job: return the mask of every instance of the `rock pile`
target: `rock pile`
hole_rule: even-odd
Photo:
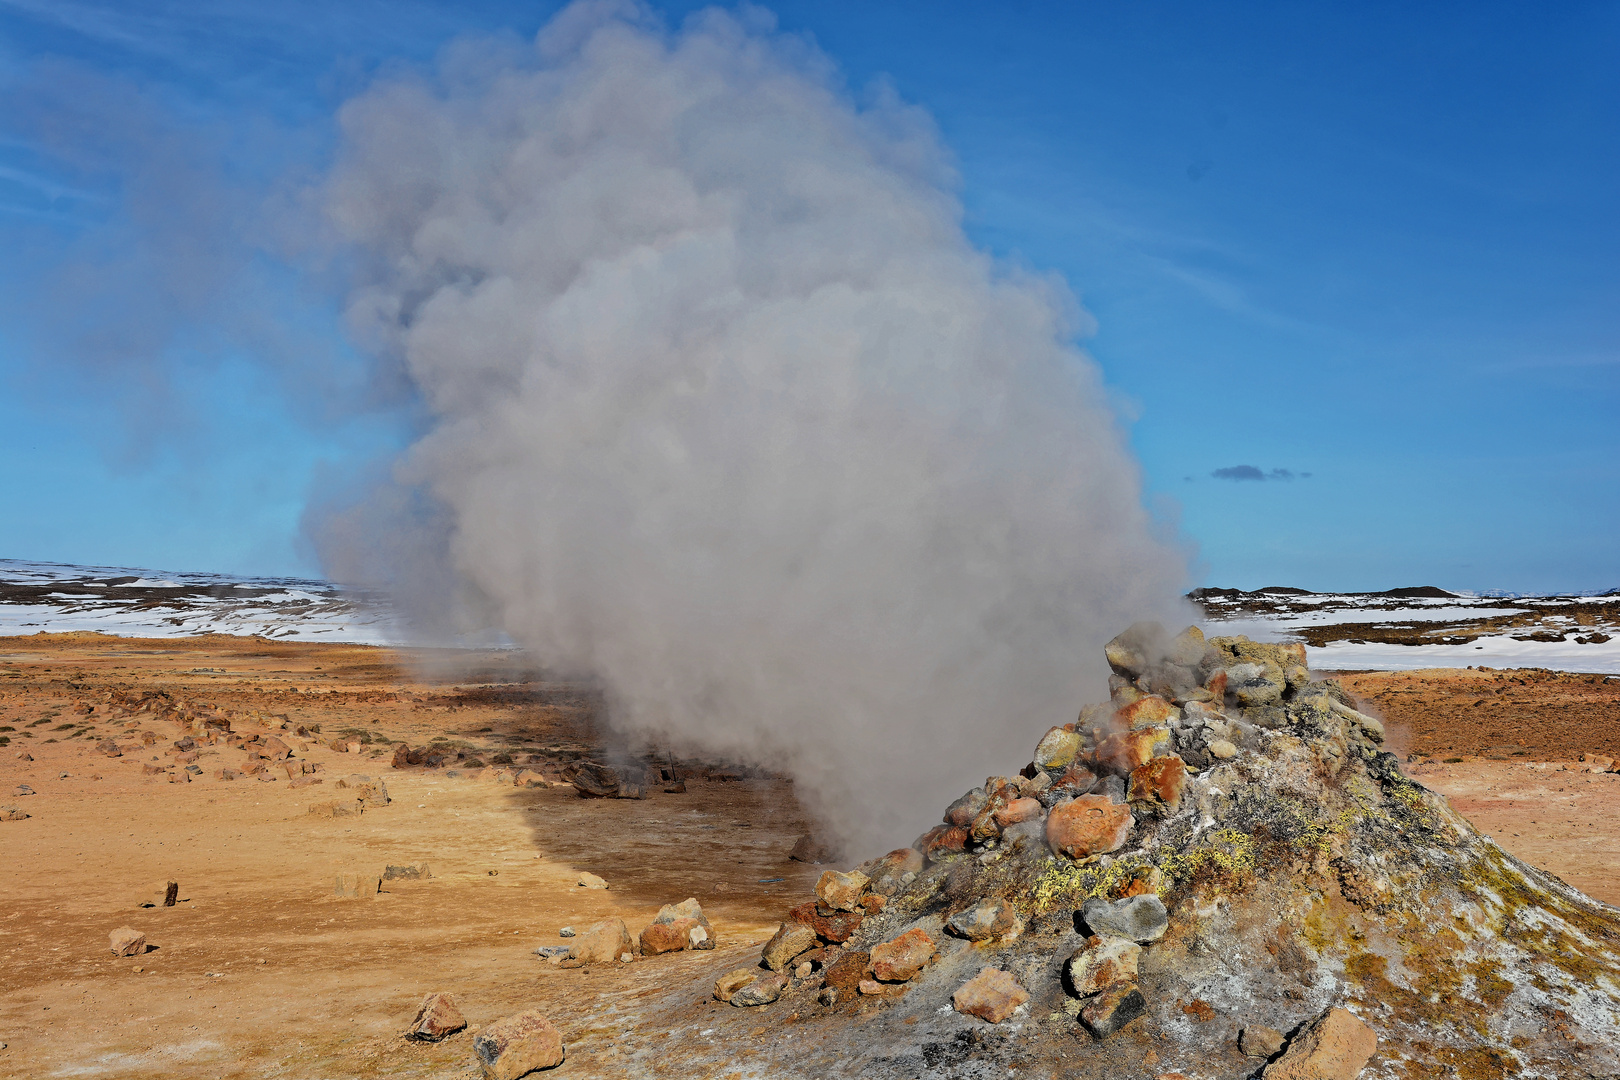
[[[792,909],[762,951],[760,965],[721,977],[714,996],[742,1008],[791,1002],[781,1013],[882,1009],[906,1012],[908,1023],[954,1013],[965,1024],[1023,1025],[1087,1047],[1064,1057],[1066,1076],[1135,1075],[1147,1059],[1164,1075],[1251,1077],[1263,1057],[1266,1077],[1355,1076],[1376,1055],[1383,1075],[1620,1075],[1614,1035],[1620,1016],[1620,913],[1513,859],[1473,829],[1440,798],[1407,778],[1383,747],[1384,729],[1333,681],[1311,678],[1302,648],[1137,624],[1107,644],[1111,697],[1040,737],[1030,763],[965,793],[912,845],[848,870],[823,873],[813,900]],[[914,1058],[892,1055],[871,1075],[910,1075],[945,1053],[926,1024],[894,1032],[920,1041]]]

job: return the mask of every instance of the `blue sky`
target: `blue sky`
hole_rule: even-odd
[[[783,30],[813,37],[858,92],[880,80],[932,113],[957,160],[969,234],[988,250],[1068,280],[1097,323],[1087,341],[1128,416],[1153,506],[1195,546],[1200,584],[1372,589],[1419,583],[1529,591],[1620,587],[1620,214],[1614,199],[1620,147],[1620,5],[829,3],[770,4]],[[381,69],[427,62],[458,33],[534,33],[558,5],[485,3],[238,4],[0,0],[0,201],[0,556],[255,573],[317,573],[298,526],[306,498],[324,481],[385,455],[409,436],[412,416],[367,393],[339,329],[332,283],[267,259],[254,238],[218,239],[240,211],[222,191],[273,199],[322,167],[337,107]],[[168,263],[205,267],[179,283],[146,266],[156,237]],[[664,4],[673,20],[696,5]]]

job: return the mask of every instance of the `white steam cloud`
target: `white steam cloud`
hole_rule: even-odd
[[[1185,554],[1157,537],[1094,364],[1071,344],[1083,314],[1062,284],[1002,267],[964,238],[946,157],[927,116],[885,94],[858,108],[816,50],[745,15],[706,12],[671,33],[640,8],[583,4],[564,11],[529,50],[486,43],[453,48],[434,78],[387,78],[343,109],[341,155],[330,185],[330,215],[364,260],[349,312],[363,340],[397,363],[418,389],[430,422],[396,468],[397,487],[325,530],[333,568],[349,577],[380,544],[403,569],[368,571],[427,578],[434,607],[455,591],[549,666],[599,676],[620,730],[790,769],[808,806],[861,850],[907,841],[988,767],[1017,769],[1041,731],[1104,695],[1100,644],[1138,617],[1175,616]],[[393,510],[432,535],[413,556]],[[434,519],[424,526],[404,492],[427,492]]]

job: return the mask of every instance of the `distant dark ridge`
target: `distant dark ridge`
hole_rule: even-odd
[[[1392,589],[1387,591],[1361,594],[1361,595],[1384,596],[1398,598],[1423,598],[1456,599],[1458,595],[1432,586],[1421,586]]]
[[[1269,586],[1250,591],[1229,588],[1209,587],[1195,589],[1187,594],[1188,598],[1195,600],[1214,597],[1233,598],[1247,596],[1272,595],[1319,595],[1312,590],[1283,586]],[[1417,586],[1392,589],[1380,592],[1345,593],[1340,595],[1372,596],[1396,598],[1419,598],[1458,599],[1457,595],[1433,586]],[[1615,590],[1615,594],[1620,594],[1620,590]]]

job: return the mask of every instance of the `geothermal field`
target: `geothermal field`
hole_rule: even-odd
[[[0,664],[5,881],[2,1071],[6,1076],[255,1077],[548,1075],[712,1077],[1596,1077],[1620,1074],[1620,913],[1620,677],[1540,667],[1325,671],[1303,643],[1222,636],[1226,612],[1181,635],[1135,626],[1085,663],[1111,673],[1109,702],[1078,702],[1045,733],[1008,732],[978,785],[947,804],[915,807],[914,843],[892,850],[838,850],[797,797],[793,776],[616,736],[596,687],[545,678],[514,648],[435,649],[277,638],[313,630],[370,635],[335,598],[100,571],[11,565]],[[257,634],[196,634],[163,621],[229,603],[236,617],[265,619]],[[79,606],[76,618],[122,631],[37,632],[14,624]],[[1587,598],[1569,623],[1591,638],[1614,601]],[[894,770],[929,769],[924,746]],[[1464,617],[1446,604],[1447,637]]]

